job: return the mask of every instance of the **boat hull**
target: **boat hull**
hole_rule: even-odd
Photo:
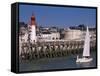
[[[90,62],[94,59],[92,58],[80,58],[76,60],[77,63],[81,63]]]

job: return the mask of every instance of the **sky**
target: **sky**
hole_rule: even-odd
[[[89,9],[91,8],[87,9],[89,8],[84,8],[68,7],[57,7],[47,6],[27,5],[20,5],[19,8],[19,21],[22,22],[29,23],[30,19],[30,18],[32,15],[33,14],[35,15],[36,19],[36,21],[37,25],[41,25],[45,27],[54,26],[61,27],[65,27],[76,26],[80,24],[84,24],[90,27],[95,27],[96,25],[96,9],[93,8]]]

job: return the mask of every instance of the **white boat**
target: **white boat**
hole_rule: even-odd
[[[81,63],[87,62],[91,62],[93,59],[94,58],[90,58],[90,37],[88,27],[87,28],[85,39],[84,45],[82,58],[79,58],[79,56],[77,56],[76,62]]]

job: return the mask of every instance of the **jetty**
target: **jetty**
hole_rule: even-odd
[[[31,60],[45,58],[51,58],[58,57],[67,56],[73,54],[73,55],[76,54],[82,53],[83,48],[84,44],[84,40],[50,40],[46,41],[40,41],[33,43],[28,42],[30,41],[26,42],[19,42],[19,46],[20,44],[19,49],[19,56],[21,60]],[[94,39],[93,38],[90,42],[90,48],[91,50],[95,50],[96,46],[96,40]]]

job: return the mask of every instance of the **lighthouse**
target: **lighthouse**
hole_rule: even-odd
[[[36,20],[34,15],[31,16],[31,21],[29,25],[29,39],[31,43],[33,43],[37,42],[36,33],[36,21],[34,20]]]

